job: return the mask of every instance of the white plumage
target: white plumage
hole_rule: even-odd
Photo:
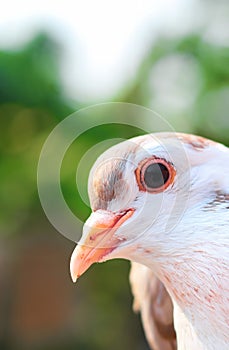
[[[93,263],[121,257],[135,262],[131,277],[133,290],[138,308],[142,313],[142,318],[149,342],[157,349],[176,349],[176,342],[170,323],[172,311],[174,315],[174,322],[179,350],[224,350],[229,349],[229,150],[224,146],[197,136],[171,133],[160,133],[135,138],[119,144],[106,151],[96,162],[91,172],[89,180],[89,194],[93,213],[85,224],[83,235],[72,256],[71,263],[71,271],[74,281]],[[166,325],[170,327],[166,336]],[[147,288],[144,293],[140,286]],[[150,278],[155,279],[155,283],[150,282]],[[169,304],[171,296],[173,306]],[[141,268],[136,263],[146,266]],[[168,342],[161,345],[160,341]],[[150,313],[147,307],[152,309]],[[163,319],[163,311],[166,315]]]

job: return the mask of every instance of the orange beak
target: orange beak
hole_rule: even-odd
[[[114,213],[104,210],[100,210],[93,212],[84,225],[82,237],[72,254],[70,264],[70,270],[73,282],[75,282],[92,264],[96,262],[100,262],[103,258],[117,248],[118,246],[123,240],[115,235],[116,230],[129,218],[131,217],[134,212],[134,209],[130,209],[120,213]]]

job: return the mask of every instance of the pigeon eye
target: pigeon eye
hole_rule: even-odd
[[[173,182],[175,174],[175,170],[171,163],[168,163],[166,160],[158,158],[150,158],[152,159],[147,159],[140,163],[136,171],[136,177],[139,188],[143,191],[147,191],[152,193],[156,193],[161,192],[164,190]]]

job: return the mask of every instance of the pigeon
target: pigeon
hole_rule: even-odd
[[[91,170],[88,181],[88,190],[92,212],[84,225],[82,236],[71,256],[70,271],[74,282],[94,263],[119,258],[130,260],[132,264],[130,280],[134,297],[134,310],[140,311],[146,336],[153,350],[224,350],[229,349],[229,149],[221,144],[196,135],[171,132],[165,132],[139,136],[120,143],[105,151],[96,161]]]

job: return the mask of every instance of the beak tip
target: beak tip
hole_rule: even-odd
[[[80,276],[81,275],[76,274],[72,268],[70,268],[70,275],[73,282],[73,283],[77,283],[76,282]]]
[[[74,284],[75,282],[76,284],[78,277],[76,277],[72,276],[72,280]]]
[[[78,275],[74,265],[75,265],[75,263],[72,255],[70,262],[70,275],[73,282],[74,283],[76,283],[77,279],[81,276]]]

